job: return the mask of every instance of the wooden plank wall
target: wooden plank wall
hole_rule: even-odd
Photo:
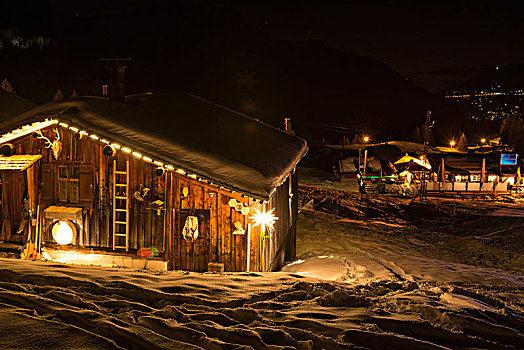
[[[233,235],[235,221],[239,221],[247,231],[247,218],[228,204],[230,199],[234,197],[248,205],[248,199],[230,195],[226,192],[181,176],[175,173],[170,173],[171,180],[170,209],[170,222],[168,226],[174,228],[171,232],[169,238],[172,255],[169,261],[169,267],[175,269],[201,271],[207,271],[209,262],[215,262],[224,263],[225,271],[245,271],[247,264],[247,235]],[[198,215],[200,211],[208,212],[209,216],[204,219],[199,216],[199,236],[194,243],[187,242],[182,235],[182,231],[187,215],[194,210],[194,215]],[[184,188],[188,189],[188,195],[184,196]]]
[[[62,142],[62,151],[58,160],[53,159],[52,150],[44,148],[44,141],[30,136],[22,138],[15,143],[15,154],[42,154],[41,164],[63,164],[88,165],[92,167],[93,180],[92,193],[92,199],[89,203],[71,204],[66,205],[84,207],[84,222],[85,229],[84,242],[79,242],[83,246],[110,249],[112,245],[112,185],[113,157],[103,156],[102,151],[105,145],[86,137],[79,139],[75,138],[75,133],[62,127],[58,127]],[[125,162],[130,161],[130,185],[129,189],[131,194],[130,209],[130,249],[134,250],[154,245],[160,252],[164,252],[165,210],[161,210],[159,216],[157,211],[150,209],[150,202],[159,199],[166,203],[166,175],[159,177],[154,175],[155,166],[123,152],[117,152],[116,158],[121,170],[125,169]],[[143,202],[133,199],[132,194],[136,191],[140,191],[147,186],[151,191]],[[52,141],[55,137],[54,127],[43,130],[43,134]],[[53,205],[59,205],[56,200],[56,187],[54,199],[40,202],[44,208]],[[42,184],[40,171],[38,171],[40,188],[51,184]],[[48,235],[47,239],[53,244],[52,239]]]
[[[275,208],[275,215],[280,218],[276,223],[272,238],[266,240],[265,249],[262,253],[263,243],[259,226],[251,229],[250,247],[247,246],[250,219],[246,216],[228,205],[230,199],[234,198],[246,205],[262,209],[262,204],[192,179],[174,172],[169,172],[159,177],[154,174],[155,166],[120,150],[113,158],[102,155],[104,144],[86,137],[78,140],[71,130],[59,127],[63,148],[58,161],[54,159],[51,150],[44,147],[44,142],[31,136],[20,139],[15,145],[17,154],[42,154],[41,164],[73,163],[80,165],[91,165],[93,174],[92,200],[84,206],[84,223],[85,227],[84,242],[79,242],[85,246],[110,250],[112,246],[112,181],[113,159],[117,159],[118,169],[125,170],[125,162],[129,160],[130,176],[130,249],[135,250],[153,245],[159,250],[171,269],[206,271],[209,262],[224,263],[225,271],[245,271],[247,267],[248,249],[250,250],[250,271],[268,271],[276,269],[285,260],[294,256],[296,217],[290,216],[290,210],[296,213],[298,202],[296,177],[292,176],[278,188],[266,206],[267,210]],[[199,239],[193,244],[186,242],[182,236],[182,230],[188,210],[204,210],[209,212],[208,217],[201,222]],[[144,201],[133,199],[133,192],[142,190],[148,186],[150,192]],[[161,199],[165,204],[160,212],[150,209],[150,202]],[[234,224],[239,221],[246,233],[242,235],[233,234]],[[52,141],[55,136],[54,127],[42,131]],[[41,202],[43,208],[56,203],[56,188],[55,199]],[[41,187],[50,185],[41,183],[41,172],[39,167],[36,181]],[[295,195],[289,203],[290,186]],[[189,188],[187,198],[182,194],[185,187]]]

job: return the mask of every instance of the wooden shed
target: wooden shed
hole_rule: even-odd
[[[0,123],[0,171],[1,205],[0,240],[23,243],[31,232],[36,232],[37,217],[41,218],[42,238],[47,252],[71,252],[93,256],[137,258],[137,253],[157,253],[153,260],[170,269],[207,271],[210,266],[227,271],[271,271],[295,255],[296,225],[298,208],[296,166],[308,149],[305,141],[240,113],[233,111],[190,94],[180,92],[149,97],[134,105],[93,97],[85,97],[39,106],[17,117]],[[73,232],[70,241],[58,239],[62,225],[68,225]]]

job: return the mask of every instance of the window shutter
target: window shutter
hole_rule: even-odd
[[[93,173],[91,165],[81,165],[79,169],[79,196],[80,202],[88,202],[91,204],[93,197],[93,191],[94,187],[93,180]]]
[[[55,189],[54,168],[52,164],[42,164],[42,190],[41,194],[42,200],[49,201],[53,201],[54,199]]]

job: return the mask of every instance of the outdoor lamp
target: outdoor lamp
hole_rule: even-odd
[[[63,245],[71,244],[75,240],[76,236],[76,228],[74,224],[70,221],[66,220],[59,220],[53,225],[52,230],[52,235],[54,239],[58,244]]]

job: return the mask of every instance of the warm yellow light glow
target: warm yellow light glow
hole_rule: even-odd
[[[177,169],[176,172],[180,174],[185,175],[185,171],[181,169]],[[168,166],[167,166],[168,168],[170,167]]]
[[[454,142],[456,141],[452,140],[450,142],[450,146],[453,147],[454,147],[456,143]]]
[[[53,225],[52,232],[53,237],[58,244],[64,245],[72,243],[76,237],[76,229],[73,223],[69,221],[64,220],[60,220]]]
[[[161,162],[155,160],[153,163],[158,166],[162,166],[161,167],[165,165]]]
[[[368,142],[369,141],[369,137],[367,136],[366,136],[363,138],[364,142]]]
[[[60,121],[59,125],[65,128],[68,128],[68,124],[61,122]]]
[[[111,146],[112,146],[116,149],[120,149],[122,147],[120,145],[116,143],[112,143]]]
[[[267,226],[270,232],[274,230],[274,224],[279,218],[274,215],[273,212],[276,209],[274,208],[267,212],[266,213],[265,208],[264,208],[262,212],[256,208],[254,208],[256,212],[254,215],[249,218],[254,221],[253,227],[255,227],[261,225],[264,232]]]
[[[144,155],[142,159],[145,161],[152,162],[152,159],[149,157],[145,156]]]
[[[96,135],[92,134],[91,136],[90,134],[90,138],[95,139],[93,140],[97,140],[100,138]]]
[[[130,149],[126,147],[122,147],[121,149],[122,151],[127,153],[131,153],[131,149]]]
[[[486,141],[485,137],[484,139],[483,137],[480,141],[482,142],[480,143],[485,143]]]
[[[171,165],[166,165],[166,168],[173,171],[175,168]]]
[[[188,176],[194,179],[198,178],[197,177],[197,175],[195,174],[189,174]]]
[[[23,126],[21,129],[17,129],[15,130],[0,136],[0,144],[2,144],[18,138],[22,136],[28,135],[36,131],[40,130],[49,126],[57,123],[57,120],[47,120],[43,122],[36,122],[30,125]]]
[[[75,132],[78,132],[80,130],[78,128],[74,127],[69,127],[69,129]]]
[[[107,144],[111,144],[110,143],[109,141],[105,139],[101,139],[100,142]]]
[[[142,154],[141,154],[137,152],[132,152],[132,155],[138,158],[142,158]]]

